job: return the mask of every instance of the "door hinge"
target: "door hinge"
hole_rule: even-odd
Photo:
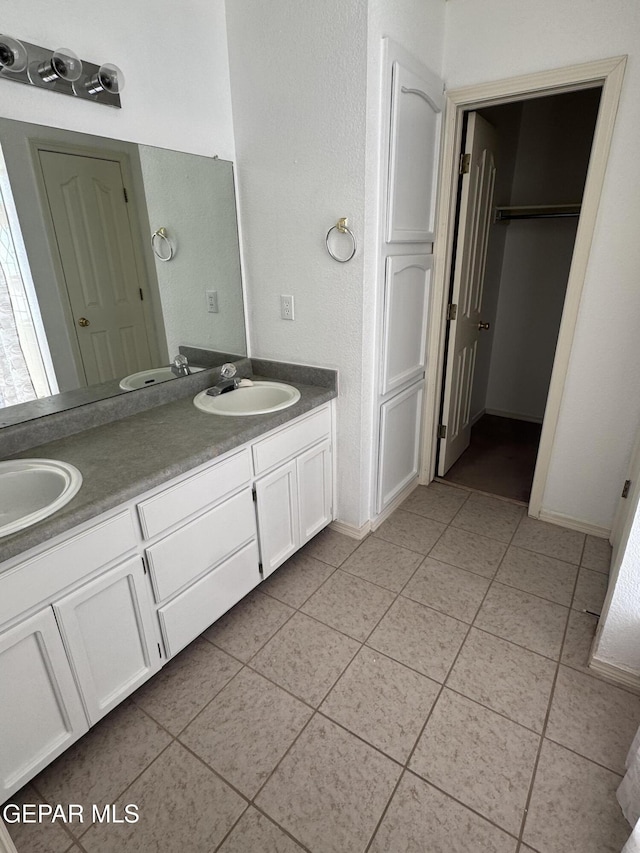
[[[254,502],[257,502],[257,493],[256,488],[254,485],[252,488],[252,498]]]
[[[470,171],[470,167],[471,153],[460,154],[459,173],[462,175],[467,173]]]
[[[457,319],[457,308],[458,308],[457,304],[449,304],[448,309],[447,316],[447,320],[450,321]]]
[[[447,429],[446,425],[441,424],[438,428],[438,438],[443,439],[445,439],[447,434]]]
[[[259,562],[258,566],[260,575],[263,576],[264,572],[263,571],[263,566],[262,562]]]
[[[626,480],[623,486],[623,491],[622,489],[621,497],[626,499],[628,496],[631,484],[631,480]]]
[[[139,293],[141,302],[142,301],[144,301],[144,297],[142,288],[139,288]]]
[[[143,567],[144,574],[146,575],[147,573],[147,567],[146,562],[144,558],[144,556],[142,556],[141,559]]]
[[[128,195],[127,190],[123,185],[123,192],[125,203],[128,203]]]
[[[160,643],[157,643],[158,653],[159,653],[159,657],[162,658],[162,655]]]

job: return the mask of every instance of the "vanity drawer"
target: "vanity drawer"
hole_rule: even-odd
[[[172,657],[201,633],[255,587],[260,583],[257,542],[254,540],[158,611],[162,633],[168,657]]]
[[[254,466],[256,475],[262,474],[285,461],[297,455],[310,446],[323,439],[329,438],[331,434],[331,412],[327,405],[300,422],[285,428],[273,435],[254,444],[253,449]]]
[[[245,543],[256,536],[255,516],[251,491],[247,489],[207,512],[146,550],[155,598],[157,602],[163,601],[219,563]]]
[[[137,542],[132,514],[127,510],[99,524],[38,556],[17,565],[0,576],[0,625],[80,580],[134,548]]]
[[[151,538],[193,514],[220,500],[250,482],[251,478],[251,466],[249,450],[245,449],[168,489],[140,503],[138,509],[143,534],[146,539]]]

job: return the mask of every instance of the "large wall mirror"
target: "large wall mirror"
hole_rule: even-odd
[[[0,118],[0,426],[11,425],[54,411],[121,393],[119,382],[129,374],[169,364],[182,344],[229,354],[246,355],[246,343],[233,170],[230,162],[9,120]],[[158,229],[164,229],[168,239],[150,238]]]

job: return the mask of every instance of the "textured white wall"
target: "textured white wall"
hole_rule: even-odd
[[[640,300],[637,284],[640,261],[640,241],[636,240],[640,224],[640,161],[637,156],[637,140],[640,134],[640,62],[640,5],[623,0],[602,4],[584,0],[540,0],[536,4],[525,0],[449,0],[447,7],[444,70],[448,88],[472,84],[624,54],[629,58],[591,253],[545,494],[542,508],[604,527],[610,526],[640,415],[640,336]]]
[[[350,263],[338,264],[328,256],[324,243],[327,230],[343,215],[362,243],[364,218],[366,71],[366,4],[352,0],[326,0],[322,4],[301,3],[297,0],[272,0],[268,3],[234,0],[226,7],[246,286],[248,291],[252,355],[337,368],[340,372],[340,396],[338,402],[338,510],[341,521],[358,526],[362,523],[361,480],[365,476],[359,447],[362,440],[363,258],[361,249]],[[295,299],[295,321],[281,320],[279,294],[292,294]]]
[[[599,661],[640,674],[640,507],[636,507],[635,515],[620,567],[608,612],[594,656]]]
[[[179,345],[190,345],[245,355],[246,349],[233,173],[233,163],[140,145],[139,151],[149,217],[152,232],[161,226],[166,227],[176,246],[175,258],[168,263],[155,260],[169,358],[177,354]],[[208,313],[206,297],[206,290],[217,290],[219,313]]]
[[[253,355],[333,366],[340,371],[340,396],[338,402],[338,518],[358,528],[370,518],[373,352],[376,267],[371,250],[376,211],[379,104],[380,38],[390,34],[438,72],[441,66],[445,0],[401,0],[325,0],[321,5],[284,0],[261,4],[245,0],[234,0],[226,7],[246,284],[248,292]],[[325,234],[340,216],[347,216],[361,247],[352,262],[342,265],[328,258],[324,244]],[[295,295],[297,319],[292,323],[279,319],[279,296],[282,292]]]
[[[96,63],[112,62],[122,67],[126,80],[122,110],[116,110],[82,100],[0,80],[0,116],[131,141],[230,159],[234,157],[224,0],[191,0],[184,11],[172,0],[156,0],[152,3],[110,0],[97,16],[83,0],[61,0],[53,5],[47,0],[22,0],[3,4],[3,31],[18,38],[53,49],[63,46],[73,49],[80,57]]]

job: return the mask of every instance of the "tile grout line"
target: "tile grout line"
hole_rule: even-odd
[[[377,823],[365,849],[365,853],[368,853],[373,842],[384,820],[401,781],[407,772],[412,772],[409,767],[411,761],[419,743],[427,727],[436,706],[445,688],[449,676],[453,670],[472,629],[473,624],[470,624],[464,637],[442,683],[425,721],[404,764],[404,767],[387,803]],[[493,581],[488,586],[476,612],[476,616],[483,604],[491,588]],[[504,553],[496,568],[495,573],[497,573],[506,553],[506,548]],[[448,524],[441,536],[449,528]],[[424,780],[427,785],[431,783]],[[515,530],[511,537],[515,536]],[[462,804],[467,808],[466,804]],[[488,819],[483,816],[483,819]],[[436,542],[433,547],[438,543]]]
[[[518,837],[518,851],[525,842],[524,835],[526,824],[528,817],[543,746],[553,703],[558,676],[560,669],[561,661],[569,625],[569,617],[567,617],[559,654],[547,706],[547,709],[543,725],[537,752],[533,767],[532,773]],[[573,604],[579,576],[579,571],[575,579],[571,602]],[[581,553],[581,558],[583,553],[586,541],[585,535]],[[570,607],[569,616],[571,612]]]

